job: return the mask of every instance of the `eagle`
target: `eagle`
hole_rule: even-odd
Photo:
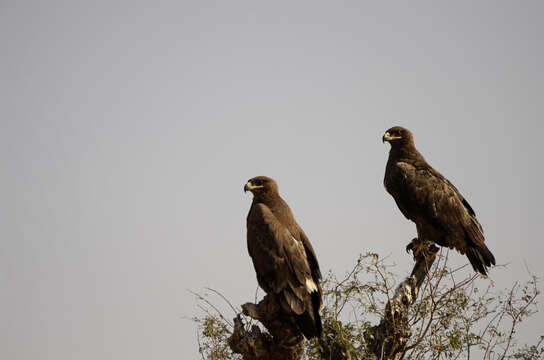
[[[412,133],[403,127],[395,126],[386,131],[382,138],[382,142],[388,142],[391,146],[385,172],[384,183],[386,190],[394,199],[398,207],[404,216],[416,224],[418,238],[407,246],[407,250],[413,250],[415,254],[422,250],[424,242],[433,242],[441,246],[455,249],[462,254],[466,254],[474,270],[486,276],[489,267],[495,264],[495,258],[484,242],[483,228],[477,220],[475,212],[469,203],[452,183],[432,167],[428,163],[415,147]]]
[[[277,182],[267,176],[259,176],[251,179],[244,185],[244,192],[250,191],[253,195],[253,200],[247,218],[247,246],[256,272],[258,284],[267,294],[275,297],[285,313],[293,315],[300,332],[308,339],[321,336],[322,324],[320,314],[320,310],[322,303],[322,289],[320,284],[321,274],[316,256],[312,246],[308,238],[296,221],[288,204],[279,196]]]

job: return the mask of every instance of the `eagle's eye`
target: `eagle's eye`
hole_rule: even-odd
[[[262,181],[260,180],[255,180],[254,183],[256,186],[260,186],[262,183]]]

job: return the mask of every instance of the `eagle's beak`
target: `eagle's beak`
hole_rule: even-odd
[[[382,143],[392,141],[390,140],[395,140],[403,138],[400,136],[392,136],[387,132],[383,135],[382,139]]]
[[[244,192],[251,191],[255,189],[259,189],[265,187],[262,185],[255,185],[250,181],[248,181],[244,187]]]

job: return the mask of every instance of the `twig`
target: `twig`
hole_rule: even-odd
[[[197,293],[190,290],[188,290],[191,294],[195,296],[198,300],[205,302],[205,303],[216,311],[219,317],[227,323],[232,328],[234,325],[226,318],[223,315],[219,309],[209,301],[201,295]],[[207,313],[209,314],[209,312],[203,308],[204,307],[198,306],[202,309]]]
[[[213,292],[219,296],[228,304],[235,314],[239,313],[240,310],[237,310],[226,297],[221,294],[221,293],[214,289],[208,287],[204,288],[206,289]]]

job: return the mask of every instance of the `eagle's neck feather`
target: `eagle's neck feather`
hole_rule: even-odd
[[[270,208],[272,208],[277,203],[282,200],[278,193],[269,192],[265,192],[267,193],[259,193],[256,197],[255,195],[253,201],[256,203],[262,203],[266,205]]]
[[[409,143],[402,146],[391,147],[389,159],[397,161],[402,160],[409,162],[417,161],[421,161],[425,162],[424,158],[421,154],[415,147],[413,144]]]

